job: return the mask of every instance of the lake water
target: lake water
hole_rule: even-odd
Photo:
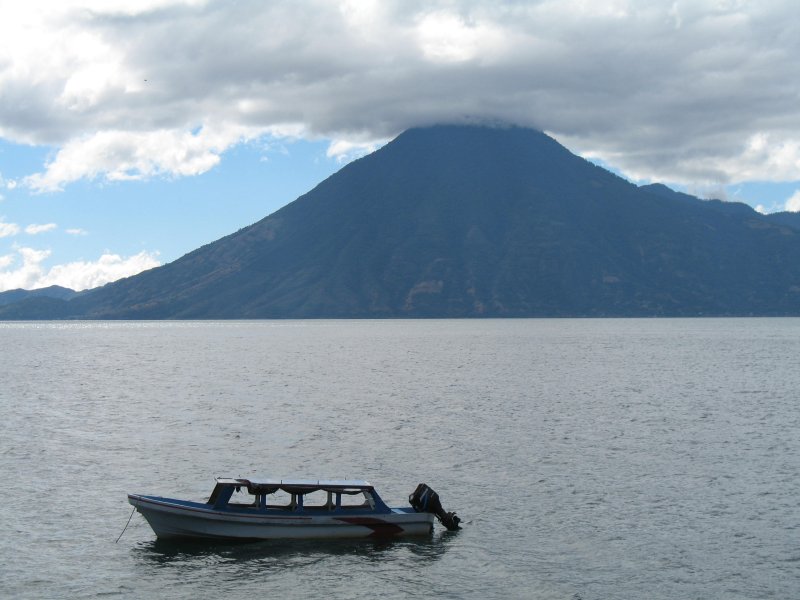
[[[4,478],[0,516],[0,596],[11,598],[355,598],[737,599],[800,598],[800,319],[701,319],[693,320],[547,320],[0,323],[0,464]],[[427,482],[439,493],[445,508],[461,515],[464,529],[414,540],[191,546],[159,543],[138,512],[117,544],[131,511],[125,497],[129,491],[204,500],[216,476],[365,478],[371,481],[389,504],[403,504],[418,482]]]

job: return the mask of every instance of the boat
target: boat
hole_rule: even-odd
[[[159,539],[181,539],[243,541],[283,539],[338,538],[419,535],[432,533],[435,517],[449,530],[459,529],[459,517],[444,510],[435,491],[422,482],[409,497],[409,507],[388,507],[369,482],[360,480],[256,480],[237,478],[218,478],[207,502],[199,502],[148,495],[128,494],[128,501],[147,521]]]

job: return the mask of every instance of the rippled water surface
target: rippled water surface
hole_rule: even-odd
[[[168,597],[173,598],[396,598],[401,597],[619,599],[642,598],[800,598],[800,319],[713,320],[576,320],[0,323],[0,466],[5,477],[0,508],[0,597],[22,598]],[[368,478],[389,504],[402,504],[419,481],[427,481],[464,520],[462,531],[409,540],[191,546],[159,543],[138,513],[118,543],[114,543],[129,517],[128,491],[203,500],[211,490],[214,476]]]

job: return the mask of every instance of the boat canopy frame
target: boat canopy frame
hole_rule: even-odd
[[[216,478],[216,484],[207,502],[211,506],[220,509],[228,505],[234,491],[240,491],[245,488],[249,494],[256,497],[258,506],[265,502],[267,496],[279,491],[286,492],[292,496],[292,501],[286,508],[290,510],[303,510],[303,496],[320,491],[328,493],[329,500],[328,505],[332,508],[341,508],[341,496],[346,495],[364,495],[367,504],[372,512],[390,512],[391,510],[383,501],[369,482],[362,480],[325,480],[277,479],[255,480],[240,478]],[[336,497],[334,502],[331,497]]]
[[[290,494],[304,495],[319,491],[355,495],[365,492],[374,493],[374,487],[369,482],[362,480],[327,480],[277,479],[255,480],[240,478],[216,478],[217,486],[244,488],[251,494],[271,494],[280,490]]]

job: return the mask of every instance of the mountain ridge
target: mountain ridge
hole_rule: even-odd
[[[30,298],[41,297],[51,298],[61,300],[67,300],[72,298],[81,293],[65,287],[56,285],[31,290],[27,290],[20,288],[0,292],[0,306],[16,303]]]

